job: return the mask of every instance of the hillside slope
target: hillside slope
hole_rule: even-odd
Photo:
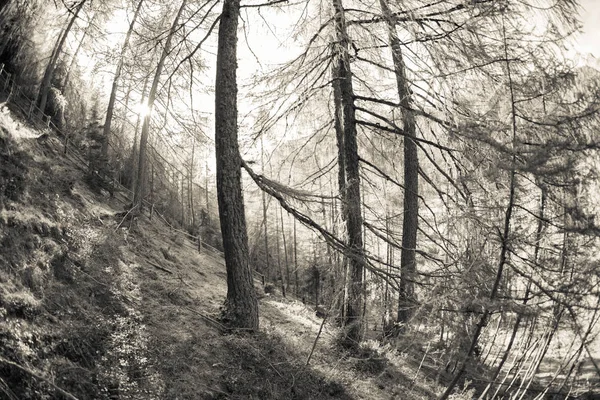
[[[352,358],[334,346],[335,328],[325,324],[309,366],[305,365],[322,323],[313,311],[297,301],[268,297],[261,299],[261,332],[257,334],[227,333],[218,322],[219,309],[227,292],[223,260],[209,252],[201,254],[183,235],[157,220],[144,217],[131,226],[120,217],[125,201],[94,191],[84,181],[84,167],[62,152],[62,144],[55,138],[29,129],[3,109],[0,122],[0,399],[312,399],[432,399],[441,389],[418,373],[419,363],[379,349],[366,349],[364,357]]]

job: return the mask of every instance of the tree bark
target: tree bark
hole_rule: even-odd
[[[285,230],[283,213],[283,209],[281,209],[280,212],[281,228],[281,232],[283,244],[284,255],[284,259],[286,275],[286,283],[285,285],[286,291],[289,291],[290,281],[290,272],[288,256],[288,249]]]
[[[136,187],[134,193],[133,209],[134,207],[139,214],[143,209],[143,201],[145,193],[145,181],[147,158],[147,144],[150,127],[150,123],[153,106],[156,98],[159,83],[166,59],[170,51],[172,39],[177,29],[178,22],[188,0],[183,0],[176,16],[173,21],[159,60],[148,96],[147,104],[149,109],[143,120],[139,149],[138,168],[137,172]]]
[[[61,85],[60,89],[63,93],[65,91],[70,80],[71,74],[77,62],[78,55],[88,34],[89,30],[94,23],[96,14],[94,14],[90,19],[86,27],[74,53],[69,64],[69,66],[66,71],[66,74]]]
[[[404,158],[403,166],[404,170],[404,192],[401,261],[400,260],[401,275],[400,279],[397,321],[402,331],[412,317],[415,304],[413,283],[416,270],[416,253],[418,222],[418,157],[416,141],[416,126],[414,113],[411,108],[412,98],[401,48],[401,44],[396,29],[396,19],[390,9],[386,0],[380,0],[380,5],[387,27],[391,49],[397,88],[402,115],[402,123],[405,136],[403,144]]]
[[[263,213],[264,233],[265,262],[266,263],[265,270],[266,280],[269,281],[270,279],[270,266],[269,255],[268,232],[268,221],[267,208],[266,195],[263,190],[261,194],[262,198],[262,209]],[[264,141],[261,135],[261,165],[262,173],[265,174],[264,151]]]
[[[275,208],[275,216],[276,238],[276,246],[277,264],[279,273],[279,277],[281,281],[281,287],[282,295],[285,299],[286,295],[286,285],[282,267],[281,262],[280,246],[279,237],[280,236],[279,225],[277,219],[277,208]]]
[[[223,8],[219,24],[215,90],[215,133],[217,176],[217,186],[219,213],[227,273],[227,295],[223,317],[224,321],[233,328],[252,330],[257,330],[259,326],[258,302],[254,288],[252,274],[249,264],[247,234],[241,180],[241,159],[238,144],[237,107],[237,82],[236,78],[237,60],[237,30],[240,7],[240,0],[224,0]]]
[[[294,262],[295,282],[295,294],[297,298],[299,294],[299,275],[298,268],[297,247],[297,237],[296,218],[294,218],[293,221],[293,227],[294,255],[293,253],[294,258]]]
[[[4,9],[4,8],[10,4],[11,2],[11,0],[0,0],[0,14]]]
[[[346,180],[342,195],[346,209],[346,223],[348,239],[350,278],[344,325],[345,325],[341,344],[349,348],[356,348],[362,339],[363,331],[363,309],[365,300],[364,291],[363,272],[365,265],[365,257],[363,245],[359,159],[357,149],[357,135],[353,87],[349,53],[349,42],[342,0],[332,0],[336,37],[337,41],[334,45],[334,52],[336,71],[339,78],[340,97],[343,114],[343,142]]]
[[[140,0],[135,10],[122,46],[114,76],[111,91],[107,108],[105,121],[103,131],[104,140],[102,149],[101,150],[104,157],[108,157],[108,151],[110,139],[111,126],[118,87],[121,74],[124,63],[124,58],[128,49],[131,36],[142,6],[144,1],[145,0]]]
[[[208,161],[206,161],[205,164],[205,193],[206,213],[206,217],[208,219],[204,222],[207,226],[210,220],[210,210],[209,189],[209,180],[208,165]]]
[[[185,207],[185,189],[184,185],[186,180],[184,175],[182,171],[181,174],[180,185],[181,191],[181,195],[180,199],[181,205],[181,225],[182,229],[186,229]]]
[[[133,144],[131,147],[131,193],[135,193],[135,189],[137,186],[137,175],[139,159],[139,155],[138,134],[140,130],[140,124],[142,119],[138,113],[138,115],[135,122],[135,126],[133,134]],[[148,82],[150,78],[148,74],[144,80],[144,86],[142,90],[142,102],[146,101],[146,91],[148,88]],[[127,98],[129,104],[129,95]],[[132,202],[133,204],[133,197]]]
[[[190,166],[189,173],[188,188],[189,204],[188,208],[191,216],[191,220],[192,228],[196,230],[196,220],[194,202],[193,190],[193,186],[195,154],[195,150],[196,140],[194,136],[193,141]]]
[[[337,153],[338,173],[338,186],[341,194],[344,192],[346,184],[345,166],[344,143],[343,110],[341,102],[341,93],[339,71],[338,72],[339,67],[335,64],[332,69],[332,83],[334,107],[334,126],[336,134]],[[346,213],[347,210],[342,200],[341,205],[341,215],[344,222],[347,218]]]
[[[502,356],[488,385],[481,396],[482,399],[487,392],[491,393],[495,382],[508,358],[515,340],[523,318],[523,314],[519,313],[516,318],[509,342]],[[541,193],[540,198],[540,207],[538,217],[534,249],[533,261],[534,265],[537,265],[539,257],[539,253],[541,248],[541,243],[545,222],[546,188],[540,183],[540,189]],[[523,305],[526,305],[528,301],[531,288],[531,281],[529,281],[526,288],[523,301]],[[495,391],[494,397],[497,395],[500,388]]]
[[[150,189],[150,200],[151,206],[150,213],[149,215],[151,221],[154,208],[154,176],[155,172],[154,169],[154,165],[152,165],[151,170]]]

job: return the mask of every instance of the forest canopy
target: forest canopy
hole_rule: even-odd
[[[594,360],[600,278],[599,235],[600,63],[575,55],[581,5],[575,0],[332,0],[328,3],[303,0],[181,0],[170,2],[152,0],[7,0],[0,2],[0,64],[9,98],[26,118],[64,138],[66,148],[87,155],[88,182],[100,191],[127,193],[131,200],[124,216],[144,218],[157,214],[191,238],[224,253],[228,290],[221,320],[234,329],[259,330],[259,310],[254,281],[260,279],[264,290],[312,304],[331,323],[340,327],[339,345],[356,353],[365,340],[378,340],[405,351],[435,347],[448,380],[443,400],[467,377],[481,379],[480,398],[525,394],[549,359],[561,366],[547,386],[562,389],[579,385],[578,370],[586,358]],[[557,347],[557,337],[568,337],[568,349]]]

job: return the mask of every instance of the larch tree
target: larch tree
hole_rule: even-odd
[[[92,27],[96,22],[96,14],[94,13],[88,20],[87,25],[84,29],[80,39],[79,40],[76,48],[71,57],[71,61],[65,71],[65,75],[60,84],[59,89],[63,92],[65,91],[67,86],[71,83],[70,79],[74,71],[78,61],[79,54],[83,47],[84,43],[90,34]]]
[[[419,173],[418,153],[416,139],[416,126],[411,90],[402,53],[401,43],[396,28],[397,22],[396,18],[390,9],[386,0],[380,0],[380,6],[387,26],[389,45],[391,49],[395,77],[403,128],[403,161],[404,183],[403,216],[400,270],[399,297],[397,321],[401,329],[408,323],[415,308],[414,289],[414,283],[416,268],[416,249],[417,245],[419,192],[418,187]]]
[[[45,112],[46,106],[51,88],[53,77],[60,57],[63,52],[63,49],[70,32],[78,18],[78,16],[87,1],[88,0],[80,0],[77,4],[68,9],[68,11],[71,15],[66,26],[62,30],[58,37],[48,62],[46,66],[37,97],[37,103],[39,110],[42,114]]]
[[[504,212],[504,216],[503,225],[500,232],[500,248],[496,270],[496,274],[492,281],[492,286],[489,293],[489,302],[495,301],[503,280],[508,258],[510,253],[511,239],[513,235],[512,228],[512,217],[516,204],[517,177],[515,165],[517,160],[515,150],[518,132],[516,108],[516,99],[515,94],[512,68],[509,56],[512,52],[509,48],[506,36],[506,31],[504,17],[502,15],[502,24],[501,31],[506,73],[506,82],[509,99],[509,105],[510,127],[507,129],[510,133],[510,142],[509,147],[512,152],[511,163],[509,167],[508,197]],[[460,367],[445,391],[438,399],[443,400],[448,398],[461,378],[477,347],[482,329],[487,325],[491,310],[486,306],[482,306],[483,310],[475,327],[471,341]]]
[[[241,180],[242,159],[239,151],[238,136],[237,93],[237,31],[240,8],[240,0],[225,0],[219,23],[215,91],[215,149],[217,172],[217,191],[220,223],[227,273],[227,296],[223,316],[224,321],[231,327],[238,329],[257,330],[259,326],[258,303],[254,287],[252,273],[249,263],[248,241]]]
[[[132,17],[125,37],[122,45],[114,75],[107,107],[103,130],[103,135],[104,139],[102,143],[102,147],[101,152],[104,159],[108,159],[108,150],[109,150],[112,121],[119,83],[127,51],[129,50],[129,45],[131,37],[144,2],[144,0],[139,0],[136,6]]]
[[[344,204],[347,233],[348,259],[350,270],[350,278],[344,323],[345,327],[342,342],[345,346],[353,348],[359,344],[363,336],[363,317],[365,298],[365,289],[363,279],[365,264],[365,259],[363,243],[362,206],[356,122],[351,68],[349,51],[350,41],[346,26],[346,19],[343,5],[341,0],[332,0],[335,27],[334,60],[335,75],[339,82],[336,86],[339,90],[339,103],[342,109],[343,142],[341,146],[343,150],[343,166],[345,170],[345,178],[344,187],[340,188],[342,200]]]
[[[147,98],[147,102],[148,112],[143,117],[138,153],[137,175],[132,208],[139,214],[143,209],[144,198],[146,190],[147,158],[147,146],[153,107],[156,100],[159,85],[166,60],[171,51],[171,44],[174,36],[178,28],[179,20],[188,0],[183,0],[180,5],[165,39],[160,57],[157,64]]]

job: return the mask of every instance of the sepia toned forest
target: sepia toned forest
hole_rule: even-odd
[[[13,399],[321,399],[600,399],[600,220],[600,61],[577,50],[584,7],[576,0],[205,0],[2,0],[0,10],[0,398]]]

